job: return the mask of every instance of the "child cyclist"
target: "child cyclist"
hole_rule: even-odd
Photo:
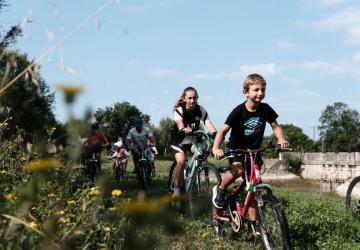
[[[260,102],[265,98],[266,83],[265,79],[259,74],[251,74],[245,78],[243,86],[243,93],[247,99],[245,102],[237,106],[228,116],[223,126],[217,134],[213,146],[213,155],[218,159],[224,156],[224,153],[220,146],[226,135],[231,128],[229,143],[229,149],[256,149],[260,148],[262,143],[266,122],[270,124],[281,147],[287,147],[288,143],[284,136],[283,132],[276,120],[278,115],[268,104]],[[239,158],[233,158],[230,160],[231,166],[230,171],[226,172],[220,185],[213,188],[213,196],[212,201],[214,206],[218,209],[223,209],[226,207],[225,194],[228,186],[244,174],[244,157]],[[252,204],[249,209],[249,214],[252,225],[255,229],[256,213],[256,207]],[[261,166],[262,161],[259,154],[255,161]]]
[[[113,170],[112,174],[114,178],[115,176],[115,168],[116,160],[120,160],[123,165],[124,163],[124,170],[126,173],[126,169],[128,161],[127,159],[129,155],[129,153],[126,149],[124,144],[123,143],[121,138],[120,137],[116,143],[114,143],[114,152],[111,158],[112,158],[113,166]]]
[[[184,89],[184,90],[180,98],[176,103],[174,107],[174,123],[171,135],[171,149],[175,157],[176,162],[176,166],[174,174],[174,191],[173,196],[180,196],[180,188],[182,184],[182,180],[181,176],[183,172],[184,168],[186,164],[186,151],[193,151],[192,147],[192,143],[186,140],[186,135],[190,134],[200,128],[200,122],[203,122],[210,133],[215,134],[216,130],[211,121],[206,110],[202,106],[198,104],[198,93],[196,89],[192,87],[188,87]]]

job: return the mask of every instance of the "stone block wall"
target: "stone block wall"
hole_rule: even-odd
[[[303,163],[302,168],[302,177],[306,179],[320,180],[327,182],[337,182],[342,183],[347,180],[355,177],[360,175],[360,152],[353,152],[349,153],[343,152],[337,153],[305,153],[301,155]],[[297,153],[290,153],[295,154],[300,155]]]

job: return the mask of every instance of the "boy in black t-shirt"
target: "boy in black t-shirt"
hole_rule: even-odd
[[[224,156],[224,152],[220,147],[221,143],[228,132],[231,129],[229,141],[229,148],[234,149],[256,149],[260,148],[263,138],[266,122],[270,123],[281,147],[287,147],[288,143],[284,137],[283,132],[276,120],[278,116],[274,110],[267,104],[260,102],[265,98],[266,83],[265,79],[259,74],[251,74],[244,79],[243,94],[248,98],[245,102],[237,106],[229,115],[220,131],[217,134],[213,146],[213,154],[218,159]],[[226,205],[225,197],[225,193],[228,186],[244,174],[243,159],[233,159],[230,170],[224,176],[220,185],[213,188],[213,205],[218,209],[224,209]],[[250,207],[249,212],[250,219],[255,226],[256,214],[255,207]],[[261,164],[260,156],[257,160]]]

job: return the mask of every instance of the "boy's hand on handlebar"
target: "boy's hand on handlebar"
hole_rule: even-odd
[[[189,134],[192,133],[192,129],[189,127],[185,127],[183,130],[185,134]]]
[[[289,142],[286,140],[281,140],[283,141],[279,141],[278,143],[281,147],[282,148],[287,148],[289,146]]]
[[[213,153],[215,158],[218,159],[222,158],[224,155],[224,153],[222,149],[217,149],[213,148]]]

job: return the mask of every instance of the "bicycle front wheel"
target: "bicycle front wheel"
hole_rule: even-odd
[[[199,214],[209,214],[211,207],[212,190],[213,186],[221,184],[221,176],[216,166],[212,164],[208,163],[202,163],[199,168],[197,176],[193,180],[192,189],[190,193],[190,205],[191,211],[194,215]]]
[[[279,202],[277,198],[270,194],[265,194],[258,198],[257,203],[257,217],[260,234],[262,243],[265,249],[269,250],[272,249],[291,249],[289,228],[287,220]]]
[[[356,177],[351,181],[346,194],[346,202],[345,200],[346,205],[346,209],[349,215],[353,216],[357,219],[360,220],[360,176]]]

